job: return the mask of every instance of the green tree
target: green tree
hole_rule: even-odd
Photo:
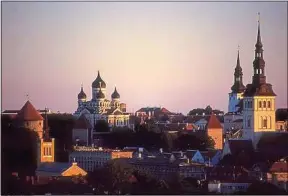
[[[182,150],[195,149],[202,150],[213,149],[215,144],[214,140],[206,135],[199,136],[191,134],[181,134],[174,142],[175,150]]]
[[[96,132],[110,132],[110,128],[108,123],[104,120],[97,120],[95,125],[94,128]]]

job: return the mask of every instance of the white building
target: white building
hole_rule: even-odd
[[[225,182],[217,181],[212,182],[214,181],[208,183],[208,191],[211,192],[219,193],[224,194],[231,194],[237,192],[245,192],[251,184],[250,182],[236,182],[230,181],[232,182],[227,181]]]
[[[69,162],[72,163],[76,161],[80,167],[84,169],[86,171],[92,171],[96,168],[104,166],[108,161],[117,158],[132,158],[133,153],[134,152],[125,150],[125,151],[118,150],[112,149],[107,149],[90,147],[82,146],[74,146],[74,151],[72,151],[69,155]]]

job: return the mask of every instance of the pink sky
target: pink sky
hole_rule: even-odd
[[[256,42],[257,24],[257,12],[261,12],[261,31],[264,48],[264,58],[266,62],[266,70],[267,82],[271,83],[277,95],[276,102],[277,107],[287,107],[287,2],[280,2],[252,3],[248,2],[206,3],[164,3],[98,3],[94,2],[62,3],[12,3],[2,2],[2,110],[9,109],[20,109],[25,102],[27,92],[32,102],[38,108],[50,107],[53,111],[74,112],[77,107],[77,95],[83,82],[86,95],[91,99],[91,85],[99,69],[103,78],[107,85],[108,99],[116,85],[122,101],[126,103],[129,111],[135,111],[142,107],[151,106],[163,106],[172,111],[186,113],[191,109],[210,105],[215,108],[227,111],[228,105],[228,94],[233,83],[233,75],[236,64],[237,46],[240,45],[240,59],[244,74],[244,84],[250,83],[252,79],[252,64],[254,57],[254,46]]]

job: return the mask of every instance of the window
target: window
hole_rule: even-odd
[[[263,102],[263,107],[266,108],[266,101]]]
[[[267,128],[267,119],[264,119],[263,122],[263,127],[266,128]]]
[[[259,108],[262,108],[262,103],[263,102],[259,101]]]
[[[269,100],[267,103],[267,107],[270,108],[271,108],[271,102]]]
[[[251,125],[251,119],[248,119],[247,122],[247,127],[250,127]]]

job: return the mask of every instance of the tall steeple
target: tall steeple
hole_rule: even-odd
[[[45,115],[44,130],[44,138],[43,138],[45,141],[50,140],[49,129],[48,123],[48,119],[47,112],[48,108],[45,108]]]
[[[236,67],[234,73],[234,83],[232,87],[231,86],[232,93],[240,93],[244,92],[245,88],[245,86],[243,84],[243,80],[242,78],[243,74],[242,69],[240,65],[239,49],[239,45],[238,47],[238,51]]]
[[[261,38],[260,27],[260,13],[258,13],[258,28],[257,37],[257,41],[255,45],[255,58],[253,62],[254,73],[252,81],[252,83],[254,86],[258,86],[261,84],[262,84],[266,83],[265,68],[265,62],[263,56],[263,46]]]

